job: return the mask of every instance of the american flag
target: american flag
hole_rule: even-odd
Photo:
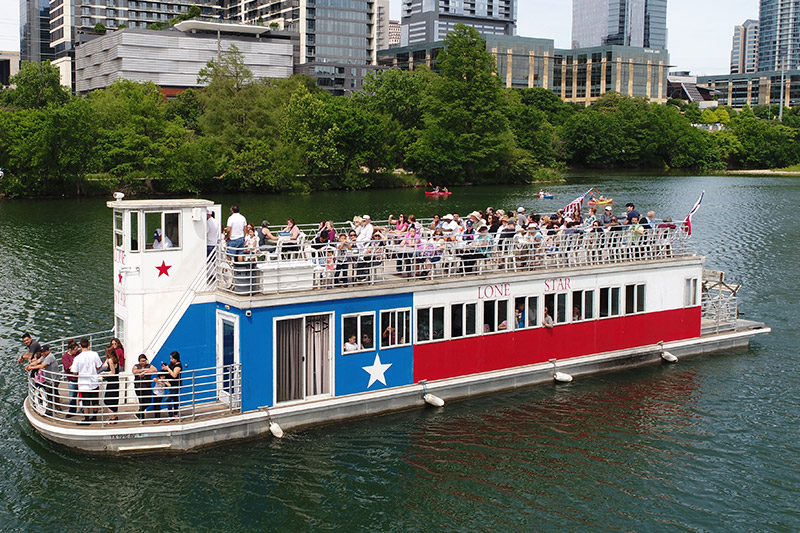
[[[691,225],[691,221],[692,217],[697,211],[703,199],[705,191],[702,191],[699,198],[687,216],[684,222],[684,229],[690,236],[692,232]]]
[[[591,188],[574,200],[565,206],[564,211],[564,216],[574,219],[576,214],[579,213],[582,207],[582,203],[586,196],[593,192],[595,188]]]

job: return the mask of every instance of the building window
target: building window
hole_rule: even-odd
[[[538,326],[538,296],[531,296],[529,297],[519,297],[515,299],[515,307],[514,311],[515,317],[514,323],[515,325],[515,329],[520,329],[533,328]]]
[[[421,343],[444,339],[444,324],[445,308],[442,306],[435,307],[417,308],[417,321],[416,325],[417,337],[417,343]]]
[[[477,335],[477,303],[459,303],[450,305],[450,338],[458,338]]]
[[[697,296],[698,278],[688,278],[685,280],[684,301],[684,307],[692,307],[697,305]]]
[[[404,310],[381,311],[381,348],[387,348],[410,345],[411,340],[411,312],[409,308]]]
[[[572,312],[572,321],[574,322],[584,320],[589,320],[594,318],[594,308],[595,290],[585,290],[581,291],[573,291],[572,303],[573,307]]]
[[[645,312],[645,284],[630,284],[625,286],[625,315]]]
[[[357,352],[374,350],[375,346],[374,340],[375,338],[375,314],[373,312],[359,314],[347,315],[342,316],[343,348],[343,353]]]
[[[618,287],[608,287],[600,289],[600,299],[599,318],[611,317],[620,315],[620,299],[621,289]]]

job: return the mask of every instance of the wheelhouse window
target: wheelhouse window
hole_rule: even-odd
[[[130,212],[130,251],[135,252],[140,250],[139,243],[139,212]]]
[[[426,307],[417,309],[416,337],[417,343],[422,343],[444,339],[444,326],[445,308],[442,306]]]
[[[642,313],[645,311],[645,284],[630,284],[625,286],[625,315],[631,314]]]
[[[595,290],[582,290],[580,291],[573,291],[572,296],[572,322],[586,320],[594,319],[594,310]]]
[[[569,319],[567,301],[568,293],[558,293],[554,294],[549,294],[544,296],[544,304],[548,311],[547,314],[549,314],[553,320],[554,324],[562,324],[567,323]]]
[[[123,224],[124,216],[122,212],[118,211],[114,211],[114,244],[115,248],[122,249],[124,245]]]
[[[176,248],[180,248],[180,213],[176,212],[147,212],[145,215],[145,230],[146,250],[160,250]]]
[[[410,345],[411,341],[411,313],[410,309],[384,311],[380,313],[381,321],[380,325],[381,329],[381,348],[387,348]]]
[[[685,278],[684,301],[684,307],[692,307],[697,305],[697,296],[698,278]]]
[[[606,287],[600,289],[599,318],[605,318],[620,315],[620,302],[621,288],[617,287]]]
[[[375,315],[373,311],[368,313],[346,315],[342,317],[343,347],[343,353],[349,353],[375,350]]]
[[[450,305],[450,338],[458,338],[477,335],[477,303],[458,303]]]
[[[530,296],[528,297],[517,297],[515,300],[514,310],[515,320],[514,318],[515,329],[520,329],[533,328],[538,326],[538,296]]]
[[[509,300],[487,300],[483,302],[483,333],[489,333],[503,331],[510,329],[508,326]]]

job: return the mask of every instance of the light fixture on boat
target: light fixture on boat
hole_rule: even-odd
[[[569,374],[556,371],[556,359],[550,359],[549,361],[553,366],[553,377],[554,381],[564,383],[568,383],[572,381],[573,377]]]
[[[437,407],[443,407],[445,403],[444,400],[428,392],[427,391],[426,379],[419,382],[423,388],[423,400],[430,405]]]
[[[665,362],[672,363],[677,363],[678,359],[675,355],[669,352],[664,350],[663,345],[663,340],[658,343],[661,348],[661,357]]]
[[[122,192],[115,192],[114,191],[113,196],[116,201],[122,201],[125,196],[126,195]]]

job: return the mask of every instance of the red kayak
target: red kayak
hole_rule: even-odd
[[[440,192],[426,191],[425,194],[427,196],[443,196],[450,195],[453,193],[451,192]]]

